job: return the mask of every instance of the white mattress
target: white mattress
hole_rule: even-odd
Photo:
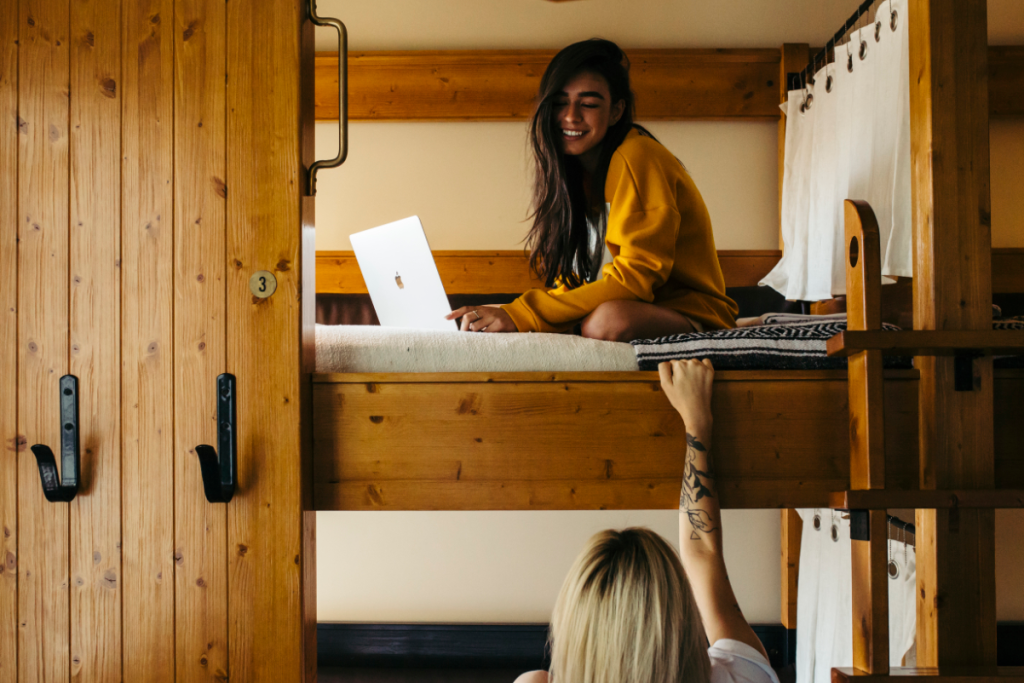
[[[530,333],[480,334],[355,325],[316,325],[317,372],[501,372],[534,371],[632,371],[639,369],[632,344],[594,340],[571,335]]]

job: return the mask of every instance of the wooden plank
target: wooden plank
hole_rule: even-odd
[[[0,120],[9,124],[0,127],[0,376],[16,379],[0,384],[0,683],[14,683],[17,679],[17,629],[18,607],[17,567],[18,451],[25,445],[19,438],[17,421],[18,369],[18,327],[17,323],[18,283],[17,219],[18,209],[18,127],[9,123],[18,118],[18,31],[20,26],[17,2],[0,3]]]
[[[990,331],[992,279],[988,85],[987,8],[983,0],[911,0],[909,7],[911,154],[914,260],[914,327],[918,330],[961,331]],[[924,666],[995,665],[996,648],[994,544],[994,511],[929,510],[917,512],[918,662]],[[993,378],[991,357],[974,361],[975,386],[972,391],[953,391],[953,358],[919,357],[920,451],[921,489],[990,488],[994,485],[993,406]]]
[[[855,490],[835,492],[830,495],[830,508],[847,510],[852,509],[883,510],[896,508],[919,509],[1003,509],[1024,507],[1024,489],[1002,489],[938,490],[933,489],[927,490],[895,491],[879,490]]]
[[[828,355],[841,357],[852,356],[868,349],[876,349],[888,355],[915,356],[954,356],[958,351],[978,349],[998,355],[1015,355],[1024,354],[1024,331],[1014,330],[993,330],[985,331],[936,331],[932,330],[894,331],[842,331],[827,341]]]
[[[989,112],[992,117],[1024,116],[1024,46],[990,46],[988,52],[989,96]]]
[[[325,384],[379,384],[423,383],[436,384],[463,383],[502,383],[506,382],[553,383],[567,382],[580,383],[644,383],[649,385],[653,391],[657,391],[660,381],[658,372],[622,371],[582,372],[492,372],[408,373],[318,373],[313,376],[314,383]],[[845,381],[847,372],[840,370],[783,370],[777,371],[717,370],[714,378],[719,381],[765,381],[769,382],[834,380]],[[913,370],[886,370],[885,379],[918,379],[918,374]],[[375,388],[367,386],[367,390],[373,392]]]
[[[832,668],[832,683],[887,683],[893,679],[902,680],[913,678],[915,683],[1006,683],[1024,681],[1024,667],[981,667],[975,668],[953,667],[936,668],[893,668],[888,675],[874,675],[852,668]]]
[[[173,0],[123,0],[122,145],[122,367],[121,371],[122,459],[122,599],[132,627],[123,629],[123,679],[170,683],[175,680],[174,489],[174,452],[174,404],[173,261],[174,255],[173,186]]]
[[[70,2],[31,3],[21,0],[19,22],[19,153],[18,333],[19,337],[18,382],[18,434],[29,444],[44,443],[57,451],[60,441],[58,379],[68,371],[68,295],[69,167],[68,150],[70,54]],[[18,539],[19,681],[69,680],[70,673],[69,506],[47,502],[43,496],[38,469],[32,453],[26,449],[18,453]]]
[[[540,79],[555,52],[548,50],[481,50],[469,51],[349,52],[349,120],[433,120],[456,121],[483,120],[526,120],[531,114]],[[780,52],[770,49],[643,49],[628,49],[639,120],[659,120],[738,117],[752,119],[778,119],[776,88]],[[316,57],[316,120],[338,120],[338,53],[318,53]]]
[[[887,555],[888,547],[886,511],[869,512],[869,537],[851,541],[853,663],[856,668],[875,674],[887,673],[889,666],[889,632]],[[871,349],[851,355],[848,364],[850,451],[850,487],[859,490],[885,490],[886,449],[884,429],[884,382],[881,350]],[[848,331],[881,330],[881,257],[879,229],[874,213],[866,202],[845,200],[844,207]]]
[[[211,505],[205,498],[195,447],[200,444],[216,444],[216,376],[226,371],[226,316],[224,294],[227,260],[225,247],[227,180],[225,107],[226,5],[216,0],[175,0],[173,39],[175,67],[174,80],[174,301],[175,443],[174,470],[176,626],[175,631],[176,681],[215,681],[235,674],[229,668],[229,635],[227,554],[227,512],[224,505]]]
[[[799,72],[806,67],[809,61],[810,49],[808,44],[784,44],[779,52],[781,56],[778,83],[779,103],[785,103],[788,99],[788,74]],[[784,248],[781,227],[782,203],[785,153],[786,118],[780,114],[778,126],[778,189],[779,203],[778,207],[779,215],[779,244],[780,250]]]
[[[791,630],[797,628],[797,602],[801,538],[803,522],[798,513],[793,509],[782,509],[781,517],[781,622],[784,627]]]
[[[121,650],[122,616],[121,550],[120,295],[121,258],[120,225],[121,51],[120,2],[71,3],[70,214],[69,262],[71,279],[69,314],[71,350],[69,368],[79,379],[82,491],[70,504],[71,638],[71,677],[77,681],[97,683],[119,679],[122,672]]]
[[[677,420],[660,394],[655,373],[617,373],[600,383],[544,373],[520,373],[516,382],[498,383],[485,373],[432,374],[433,380],[411,373],[390,384],[387,374],[317,375],[314,391],[316,509],[323,510],[374,509],[584,509],[618,506],[674,508],[678,503],[678,464],[667,455],[679,437]],[[828,507],[830,492],[844,489],[849,477],[847,386],[843,373],[794,379],[799,373],[777,373],[789,378],[772,381],[769,373],[717,372],[715,399],[717,463],[722,506],[738,508],[791,507]],[[887,372],[886,397],[887,489],[917,488],[917,382],[911,371]],[[1018,418],[1024,377],[1002,370],[996,384],[997,399],[1006,404],[997,423],[999,487],[1024,488],[1024,455],[1018,445],[1024,438],[1024,426]],[[570,436],[564,434],[564,421],[570,416],[581,426]],[[529,454],[521,448],[523,432],[533,434]],[[387,496],[371,497],[371,486]],[[565,455],[583,451],[587,458]],[[623,449],[622,439],[634,445]],[[462,374],[476,379],[459,381]]]
[[[410,120],[525,120],[530,117],[540,78],[554,52],[530,50],[480,50],[468,51],[351,52],[349,62],[350,94],[350,119],[355,121]],[[808,63],[808,46],[793,44],[778,50],[694,50],[690,49],[628,50],[640,120],[661,120],[741,118],[781,119],[776,93],[785,88],[784,72],[801,70]],[[1024,51],[1016,46],[994,46],[990,48],[991,116],[1024,116]],[[316,55],[316,120],[338,120],[338,82],[337,53],[325,52]]]
[[[506,251],[439,251],[432,252],[447,294],[505,294],[522,292],[532,288],[543,288],[543,284],[530,270],[528,253],[516,250]],[[366,294],[367,290],[353,252],[349,251],[321,251],[316,253],[316,292],[324,293]],[[727,287],[755,286],[778,262],[782,252],[775,250],[725,250],[717,252]]]
[[[308,632],[303,577],[307,576],[302,495],[302,332],[301,279],[303,158],[308,152],[303,125],[301,68],[311,55],[303,56],[305,3],[294,0],[270,3],[228,3],[227,169],[229,190],[227,244],[228,262],[235,265],[227,273],[227,368],[238,378],[239,487],[229,507],[229,541],[230,673],[233,681],[295,681],[307,673],[305,636]],[[275,295],[257,300],[249,290],[249,277],[258,270],[272,271],[278,282]],[[273,99],[261,96],[273,91]]]
[[[519,250],[495,251],[438,250],[433,254],[448,294],[507,294],[544,286],[529,270],[528,254]],[[316,255],[316,293],[366,294],[366,289],[352,251],[318,251]],[[782,252],[778,250],[719,250],[718,255],[727,287],[754,287],[777,264]],[[992,250],[994,291],[1002,293],[1024,293],[1024,249],[1001,248]]]

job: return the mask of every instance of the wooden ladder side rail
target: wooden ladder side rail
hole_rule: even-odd
[[[851,511],[851,560],[852,570],[853,664],[856,669],[872,674],[888,674],[889,668],[887,542],[886,510]],[[848,384],[850,431],[850,487],[859,491],[877,491],[885,488],[884,391],[882,351],[867,348],[851,355],[848,362]],[[879,228],[874,214],[867,202],[846,200],[844,204],[847,265],[848,330],[881,330],[881,254]]]

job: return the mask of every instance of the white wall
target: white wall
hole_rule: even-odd
[[[565,571],[587,537],[601,529],[645,524],[676,543],[677,519],[673,512],[318,513],[318,617],[320,621],[435,622],[546,622]],[[784,42],[822,43],[851,11],[855,2],[824,3],[819,0],[719,0],[715,2],[688,0],[583,0],[565,3],[523,0],[319,0],[319,12],[346,20],[353,50],[515,48],[554,48],[599,34],[628,47],[776,47]],[[525,125],[521,123],[353,123],[349,161],[340,170],[321,172],[317,202],[317,249],[349,249],[348,234],[415,213],[421,216],[434,249],[513,249],[521,247],[528,201]],[[719,249],[777,248],[776,124],[765,122],[661,122],[649,127],[690,169],[708,205]],[[727,561],[741,606],[751,622],[773,623],[779,620],[779,515],[777,511],[727,511],[724,521]],[[1024,121],[992,123],[993,245],[1024,246]],[[997,514],[997,589],[999,619],[1024,619],[1024,592],[1019,589],[1019,568],[1024,562],[1024,513],[1006,511]],[[989,0],[991,44],[1024,44],[1024,1]],[[337,148],[336,125],[317,124],[318,158],[332,157]],[[332,50],[332,30],[318,31],[318,50]]]

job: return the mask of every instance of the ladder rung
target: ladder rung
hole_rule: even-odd
[[[952,667],[930,668],[893,668],[886,674],[872,674],[853,668],[832,668],[832,683],[887,683],[892,679],[897,679],[906,683],[912,683],[907,678],[914,678],[913,683],[999,683],[1024,682],[1024,667]]]
[[[830,508],[845,510],[878,510],[899,508],[906,509],[949,509],[954,508],[991,509],[1024,508],[1024,490],[1013,489],[975,490],[908,490],[875,489],[871,490],[853,490],[830,493]]]
[[[875,349],[882,350],[885,355],[916,356],[952,356],[968,350],[982,350],[998,355],[1015,355],[1024,354],[1024,330],[954,331],[937,331],[923,330],[901,331],[861,330],[847,330],[827,339],[828,356],[837,357],[849,356],[865,350]]]

